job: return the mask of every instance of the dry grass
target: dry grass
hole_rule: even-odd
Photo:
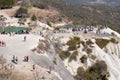
[[[16,71],[14,71],[13,74],[10,79],[13,80],[35,80],[29,75],[27,75],[23,73]]]

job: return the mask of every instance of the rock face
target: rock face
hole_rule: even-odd
[[[67,35],[68,36],[57,33],[59,34],[50,34],[45,37],[45,40],[41,40],[39,44],[34,52],[37,55],[32,55],[33,59],[35,63],[48,69],[51,67],[52,67],[52,70],[56,72],[60,75],[63,80],[74,80],[74,77],[73,79],[72,75],[75,76],[78,74],[77,71],[80,67],[83,67],[84,70],[86,70],[88,69],[99,61],[104,61],[107,66],[107,70],[105,74],[104,78],[108,80],[118,80],[120,79],[119,75],[120,71],[119,66],[120,56],[119,51],[120,53],[120,39],[117,37],[101,37],[97,38],[97,36],[94,38],[92,38],[88,36],[86,37],[87,36],[72,35],[68,33]],[[102,42],[99,43],[103,44],[105,43],[105,44],[102,49],[100,44],[99,46],[96,41],[99,39],[102,39]],[[61,51],[67,51],[71,54],[67,55],[66,54],[68,53],[62,54]],[[74,46],[75,43],[77,48],[70,48],[70,46]],[[109,41],[106,43],[104,42]],[[73,42],[76,41],[78,42]],[[114,38],[116,39],[113,39]],[[60,55],[61,54],[63,55]]]
[[[36,54],[37,55],[33,54],[31,55],[33,60],[34,60],[35,64],[39,64],[39,66],[42,66],[48,69],[52,68],[51,69],[51,70],[57,72],[62,79],[60,80],[74,80],[73,76],[71,75],[69,71],[68,71],[64,65],[63,61],[62,61],[58,55],[57,51],[56,50],[55,44],[57,43],[58,45],[58,41],[55,40],[55,38],[54,40],[52,36],[50,37],[47,36],[45,39],[46,40],[41,40],[38,46],[37,45],[37,49],[34,51]],[[40,47],[40,45],[44,44],[43,45],[45,46]],[[56,79],[54,80],[58,80],[60,79]],[[44,51],[43,49],[44,47]]]

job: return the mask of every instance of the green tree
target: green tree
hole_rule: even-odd
[[[36,19],[35,13],[34,15],[32,15],[31,19],[32,21],[36,21],[37,17]]]

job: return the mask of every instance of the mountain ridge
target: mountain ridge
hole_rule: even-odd
[[[118,0],[113,0],[115,1],[111,0],[66,0],[64,1],[72,3],[85,4],[102,4],[109,5],[116,6],[120,5],[120,1]]]

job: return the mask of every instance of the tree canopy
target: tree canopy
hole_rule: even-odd
[[[10,8],[15,4],[16,0],[0,0],[0,8],[2,9],[6,8]]]

